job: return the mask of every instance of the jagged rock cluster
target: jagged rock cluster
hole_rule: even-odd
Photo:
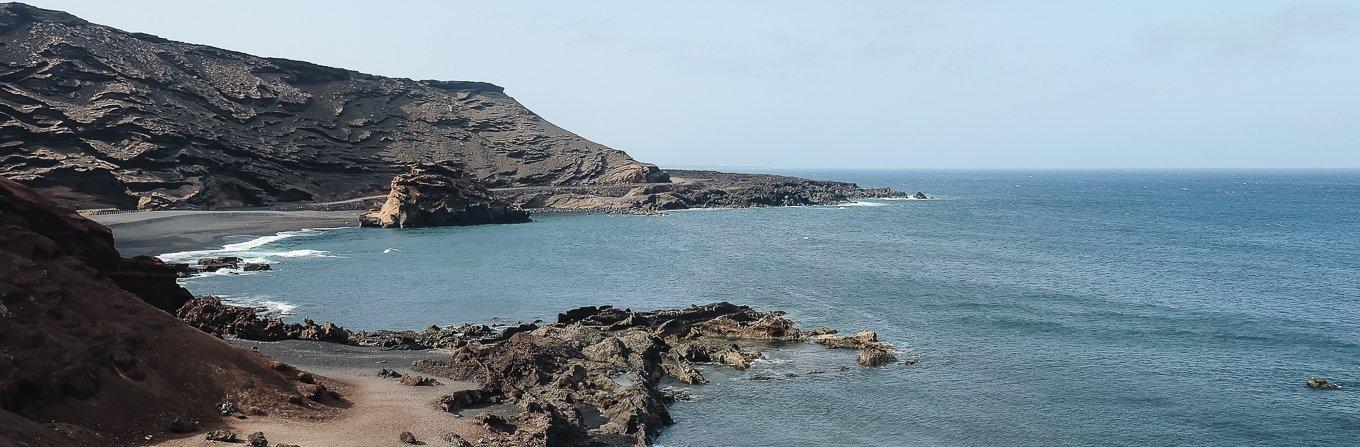
[[[223,305],[214,298],[197,298],[179,312],[182,319],[211,333],[258,340],[305,339],[393,349],[452,349],[449,359],[417,361],[411,368],[426,375],[479,383],[479,388],[455,392],[440,399],[442,409],[474,419],[483,430],[474,437],[481,446],[647,446],[663,426],[673,423],[666,406],[681,397],[662,387],[664,378],[691,385],[708,382],[696,364],[714,363],[745,371],[760,357],[762,343],[814,341],[830,348],[860,349],[859,363],[869,367],[896,362],[892,346],[879,341],[872,330],[845,337],[826,327],[803,331],[777,311],[764,312],[723,302],[680,309],[639,312],[607,306],[578,308],[560,314],[554,324],[522,323],[497,331],[485,325],[433,326],[424,331],[350,332],[331,324],[290,324],[256,315],[256,309]],[[405,376],[389,369],[377,373],[415,387],[435,383],[433,377]],[[513,408],[512,414],[483,410],[492,405]],[[461,435],[451,434],[449,438],[465,443]],[[770,379],[757,375],[752,380]]]
[[[345,199],[381,193],[394,175],[421,161],[450,159],[462,162],[475,177],[494,186],[610,184],[666,181],[666,175],[655,167],[561,129],[528,110],[495,85],[478,82],[412,80],[371,75],[291,60],[263,58],[212,47],[183,43],[93,24],[68,14],[15,3],[0,4],[0,119],[0,172],[68,205],[91,208],[217,208]]]
[[[468,174],[461,163],[448,162],[418,164],[408,172],[393,178],[386,202],[379,209],[363,214],[360,220],[362,226],[403,228],[437,226],[464,226],[469,225],[529,222],[529,213],[503,202],[494,196],[482,183]]]
[[[153,258],[122,258],[114,247],[111,231],[67,208],[57,206],[26,187],[0,177],[0,445],[47,446],[100,445],[115,446],[142,443],[167,431],[191,431],[218,422],[217,404],[226,397],[248,413],[301,417],[318,414],[323,408],[304,402],[293,403],[306,389],[293,376],[271,368],[271,362],[261,355],[233,347],[182,323],[166,312],[192,297],[175,283],[176,272]]]
[[[457,349],[449,360],[423,360],[412,367],[427,374],[478,382],[481,388],[456,392],[441,399],[443,409],[473,418],[483,429],[476,444],[488,446],[623,446],[648,445],[662,427],[673,423],[666,407],[677,397],[662,389],[662,380],[668,377],[682,383],[706,383],[705,377],[693,364],[712,361],[745,370],[761,353],[752,346],[742,346],[741,341],[807,341],[809,334],[798,329],[778,312],[762,312],[726,303],[650,312],[637,312],[605,306],[580,308],[559,315],[557,323],[520,332],[492,344],[472,340]],[[513,405],[511,415],[479,410],[494,404]]]
[[[666,170],[674,182],[621,188],[617,187],[590,187],[526,189],[509,190],[502,193],[506,199],[523,208],[539,208],[632,213],[642,213],[693,208],[827,205],[844,203],[863,198],[906,197],[905,194],[885,188],[862,188],[852,183],[814,180],[767,174],[736,174],[707,171]]]
[[[219,336],[230,335],[245,339],[265,341],[289,340],[289,339],[322,341],[345,344],[350,342],[350,332],[330,322],[326,322],[319,325],[309,319],[300,324],[296,323],[286,323],[279,319],[259,315],[259,309],[254,308],[222,304],[218,297],[197,297],[188,302],[176,312],[176,316],[183,321],[205,332]]]

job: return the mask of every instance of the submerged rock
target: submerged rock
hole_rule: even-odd
[[[246,263],[242,266],[242,271],[263,271],[272,270],[272,265],[265,263],[252,262]]]
[[[1341,389],[1340,385],[1330,380],[1325,378],[1314,377],[1308,379],[1306,382],[1306,386],[1311,389],[1334,390]]]
[[[465,165],[453,162],[440,162],[416,165],[408,172],[393,178],[387,200],[379,209],[365,213],[361,218],[361,225],[368,227],[396,227],[405,228],[439,226],[464,226],[469,225],[529,222],[529,216],[527,212],[499,200],[480,182],[465,172]]]

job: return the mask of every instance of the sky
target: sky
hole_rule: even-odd
[[[707,166],[794,168],[1277,168],[1360,167],[1360,1],[1346,0],[1091,1],[1087,0],[795,1],[577,1],[121,1],[29,0],[35,6],[63,10],[103,25],[260,55],[295,59],[399,78],[492,81],[540,115],[566,129],[664,167]]]

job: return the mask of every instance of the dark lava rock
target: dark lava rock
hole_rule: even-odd
[[[1306,386],[1311,389],[1332,390],[1342,389],[1340,385],[1328,379],[1315,377],[1307,380],[1306,382]]]
[[[177,317],[202,331],[221,336],[229,335],[244,339],[266,341],[273,341],[293,339],[322,341],[345,344],[349,343],[349,331],[330,322],[318,325],[313,320],[305,319],[303,323],[286,323],[278,319],[259,315],[260,309],[222,304],[220,299],[215,297],[197,297],[187,303],[176,312]]]
[[[911,196],[912,198],[922,200],[928,199],[931,198],[922,192],[917,192]]]
[[[408,375],[400,378],[400,384],[408,386],[435,386],[440,384],[435,378],[429,377]]]
[[[263,271],[272,270],[272,265],[265,263],[257,263],[253,262],[251,263],[245,263],[242,267],[242,271]]]
[[[666,405],[688,397],[684,392],[661,387],[663,378],[688,383],[704,383],[692,361],[718,362],[743,369],[762,354],[753,347],[737,346],[734,341],[748,339],[747,343],[804,341],[809,338],[778,312],[764,312],[728,303],[715,303],[711,305],[643,312],[605,306],[574,309],[560,314],[557,323],[520,331],[503,338],[468,339],[465,345],[454,350],[450,359],[421,359],[411,366],[416,371],[480,384],[482,388],[453,392],[439,400],[443,410],[457,413],[498,404],[500,409],[509,406],[520,411],[486,410],[475,414],[474,419],[493,433],[490,439],[478,444],[499,447],[530,445],[645,445],[665,426],[673,423]]]
[[[234,432],[219,429],[208,432],[203,438],[207,440],[223,442],[235,442],[237,438]]]
[[[268,447],[268,442],[265,436],[262,432],[256,432],[252,433],[247,436],[247,443],[252,447]]]
[[[222,208],[320,200],[336,200],[371,195],[415,161],[442,158],[477,160],[471,174],[495,186],[610,184],[667,181],[663,171],[552,125],[490,83],[458,81],[424,81],[376,76],[292,60],[264,58],[206,46],[183,43],[97,25],[66,14],[19,4],[0,5],[0,63],[8,74],[0,78],[5,97],[0,133],[5,141],[0,171],[63,203],[88,208]]]
[[[893,354],[886,350],[875,347],[863,347],[859,352],[857,362],[864,366],[876,367],[892,363],[898,360]]]
[[[472,447],[472,444],[467,441],[459,435],[451,432],[452,433],[447,433],[441,436],[441,439],[445,442],[449,444],[453,447]]]
[[[197,260],[197,270],[204,272],[212,272],[224,269],[234,269],[238,268],[243,259],[239,257],[229,256],[224,257],[210,258],[202,258]]]
[[[380,370],[377,374],[378,377],[385,378],[395,378],[399,379],[403,377],[403,374],[386,368]]]
[[[417,440],[413,434],[408,431],[404,431],[398,436],[398,440],[404,443],[411,444],[416,444]]]
[[[520,223],[529,221],[529,214],[496,198],[483,183],[469,175],[461,163],[449,162],[419,164],[408,172],[393,178],[387,200],[379,209],[363,214],[360,225],[374,227],[398,227],[403,228],[441,226],[458,226],[505,223]]]

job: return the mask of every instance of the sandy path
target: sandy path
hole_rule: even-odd
[[[262,352],[299,367],[346,383],[345,399],[352,405],[335,418],[322,421],[300,421],[256,415],[243,420],[224,418],[233,432],[243,440],[248,434],[259,431],[264,433],[271,446],[280,443],[294,444],[305,447],[322,446],[359,447],[408,445],[397,440],[400,432],[409,431],[425,445],[438,446],[451,445],[441,439],[445,433],[456,432],[465,435],[481,431],[472,421],[440,410],[436,405],[440,397],[453,391],[475,387],[472,383],[442,381],[442,385],[423,387],[401,385],[398,380],[375,377],[379,368],[387,368],[406,373],[411,359],[439,354],[434,352],[387,351],[310,342],[291,342],[265,343],[239,341],[242,345],[256,347]],[[165,447],[193,447],[234,445],[204,440],[202,431],[190,437],[165,441],[154,445]]]

